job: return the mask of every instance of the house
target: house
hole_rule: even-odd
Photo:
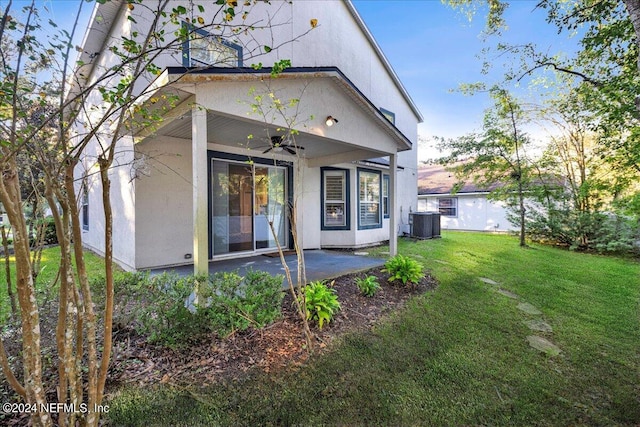
[[[518,229],[508,221],[506,205],[503,201],[490,200],[487,195],[497,187],[482,188],[471,182],[466,182],[454,192],[455,188],[459,182],[454,173],[447,170],[444,166],[436,164],[420,165],[418,172],[418,211],[430,211],[441,212],[441,228],[455,230],[482,231],[513,231]]]
[[[397,235],[408,231],[408,213],[417,208],[417,124],[422,121],[421,114],[350,0],[338,1],[248,2],[235,8],[238,20],[246,7],[252,22],[270,22],[269,28],[228,32],[228,38],[196,28],[190,41],[158,57],[161,72],[136,89],[143,94],[138,107],[160,112],[163,120],[151,126],[133,126],[119,140],[115,164],[110,173],[115,261],[126,269],[135,270],[194,263],[195,273],[207,273],[208,262],[275,251],[277,246],[270,224],[283,247],[292,248],[295,234],[302,249],[333,248],[358,248],[389,240],[391,253],[395,253]],[[141,23],[151,20],[146,9],[115,1],[96,5],[82,46],[83,82],[91,82],[95,75],[116,61],[111,48],[114,38],[140,36]],[[104,218],[95,165],[100,146],[95,142],[86,147],[82,164],[76,171],[78,182],[84,182],[81,206],[84,245],[99,253],[104,252]],[[254,114],[256,103],[269,98],[290,101],[298,115],[294,143],[286,129],[292,126],[286,115],[273,114],[273,105],[257,105],[269,111],[261,116]],[[172,9],[183,5],[197,15],[205,5],[204,18],[179,24],[189,28],[195,22],[210,22],[214,13],[211,1],[171,1]],[[292,62],[278,78],[270,78],[270,68],[251,67],[252,63],[273,64],[284,58]],[[281,46],[258,57],[252,55],[264,46]],[[295,225],[291,220],[288,205],[295,206]]]

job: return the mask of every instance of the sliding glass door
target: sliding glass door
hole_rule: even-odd
[[[214,256],[238,252],[258,251],[277,248],[275,236],[283,247],[287,246],[286,193],[286,176],[284,168],[213,159],[212,168],[212,219],[211,230]],[[270,224],[273,226],[273,233]]]

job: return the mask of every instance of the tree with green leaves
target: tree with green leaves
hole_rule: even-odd
[[[450,154],[438,160],[453,170],[458,178],[463,180],[472,177],[477,184],[484,188],[498,187],[490,192],[492,198],[506,201],[516,211],[520,228],[520,246],[526,246],[525,233],[525,216],[526,212],[525,201],[531,183],[530,160],[527,155],[527,149],[531,144],[531,140],[522,129],[526,121],[525,113],[516,99],[504,89],[495,87],[490,92],[495,105],[485,112],[482,131],[441,142],[437,148]]]

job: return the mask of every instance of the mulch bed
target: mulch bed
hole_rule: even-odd
[[[265,372],[277,371],[288,366],[303,364],[309,355],[304,346],[305,342],[300,321],[293,306],[291,295],[287,293],[283,305],[283,315],[281,319],[261,330],[252,329],[221,339],[212,334],[195,341],[187,348],[175,350],[147,343],[145,338],[128,329],[116,331],[113,362],[109,378],[108,389],[125,384],[134,384],[142,386],[164,383],[183,385],[194,384],[205,386],[221,381],[240,379],[253,369],[259,369]],[[347,332],[368,329],[388,313],[403,306],[409,298],[435,288],[437,282],[428,275],[418,284],[407,286],[387,283],[387,275],[378,268],[364,272],[336,278],[332,286],[336,290],[342,308],[333,320],[321,330],[311,324],[316,339],[315,348],[321,351],[337,337]],[[374,297],[365,297],[359,292],[354,279],[372,274],[377,277],[381,287]]]

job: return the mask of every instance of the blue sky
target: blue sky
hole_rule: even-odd
[[[507,59],[501,58],[495,61],[494,72],[487,76],[481,74],[482,61],[477,58],[483,47],[494,44],[499,40],[494,37],[483,43],[484,11],[479,10],[471,23],[463,14],[444,5],[438,0],[353,0],[354,4],[424,116],[424,123],[419,126],[419,134],[424,137],[436,136],[455,137],[480,129],[484,110],[492,104],[486,95],[466,96],[458,92],[451,93],[462,83],[483,81],[497,82],[502,75],[502,63]],[[537,1],[520,0],[512,2],[505,15],[508,27],[504,32],[500,41],[514,43],[524,43],[535,42],[540,49],[553,53],[574,51],[577,41],[564,34],[558,35],[555,26],[545,23],[545,10],[534,10]],[[526,88],[520,88],[521,95],[528,93]],[[421,153],[422,158],[429,153]]]

